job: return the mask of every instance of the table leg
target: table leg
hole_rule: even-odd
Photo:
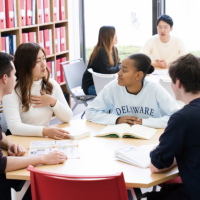
[[[13,189],[11,189],[11,194],[12,200],[22,200],[22,199],[24,196],[30,185],[30,181],[26,181],[24,185],[21,190],[22,191],[17,192]]]

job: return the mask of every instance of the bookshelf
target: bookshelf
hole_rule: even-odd
[[[38,0],[36,0],[35,21],[35,25],[31,25],[21,26],[20,5],[20,0],[16,0],[17,19],[17,23],[18,27],[10,28],[0,29],[0,33],[1,37],[5,35],[16,35],[16,42],[17,48],[22,42],[22,33],[27,32],[36,32],[36,41],[39,45],[40,37],[39,31],[42,30],[47,29],[51,29],[52,31],[52,53],[51,55],[47,55],[47,61],[54,61],[55,80],[57,80],[56,65],[56,58],[59,57],[65,57],[67,62],[69,59],[69,47],[68,26],[68,0],[64,0],[65,2],[65,18],[64,20],[56,21],[54,18],[54,7],[53,5],[54,1],[52,0],[48,1],[50,2],[50,22],[46,23],[39,24],[38,9]],[[55,46],[55,28],[58,27],[63,27],[63,25],[66,29],[66,50],[58,53],[56,53]],[[70,95],[67,89],[65,82],[61,82],[60,85],[63,91],[63,93],[68,93],[69,95],[69,105],[71,108],[71,100]],[[0,41],[0,51],[2,51],[1,40]]]

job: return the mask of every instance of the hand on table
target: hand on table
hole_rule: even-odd
[[[64,153],[56,150],[55,151],[48,153],[50,154],[42,155],[43,164],[42,162],[42,164],[50,165],[64,163],[66,161],[67,157]]]
[[[26,152],[26,151],[21,145],[17,144],[13,144],[9,146],[8,149],[8,155],[11,156],[23,156]]]
[[[133,125],[138,124],[142,125],[142,119],[132,116],[122,116],[124,117],[119,117],[116,122],[116,124],[126,123],[130,125]]]
[[[33,106],[34,108],[39,107],[45,106],[49,106],[49,105],[53,107],[54,106],[55,106],[57,99],[52,96],[45,93],[41,90],[40,89],[41,96],[33,95],[31,95],[30,103],[37,104]]]
[[[70,133],[65,130],[59,128],[53,127],[44,127],[43,132],[43,136],[49,136],[47,137],[52,138],[58,140],[65,139],[69,139],[69,135]]]
[[[155,59],[156,67],[164,68],[167,68],[167,62],[165,60],[161,59],[162,60],[157,59],[156,61]]]

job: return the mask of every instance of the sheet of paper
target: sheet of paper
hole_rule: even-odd
[[[164,70],[156,70],[151,74],[154,75],[168,75],[169,73],[168,74],[168,69]]]

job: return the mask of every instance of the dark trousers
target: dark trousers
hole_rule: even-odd
[[[147,200],[180,200],[190,200],[190,199],[187,194],[183,185],[183,184],[176,183],[174,184],[168,184],[162,187],[160,191],[161,192],[151,192],[146,194],[145,197],[147,197]]]
[[[0,174],[0,200],[11,200],[11,188],[15,189],[16,191],[20,191],[23,186],[25,182],[26,181],[16,180],[6,179],[5,172],[4,174]],[[23,198],[23,200],[30,200],[32,199],[31,194],[31,188],[29,187]]]

